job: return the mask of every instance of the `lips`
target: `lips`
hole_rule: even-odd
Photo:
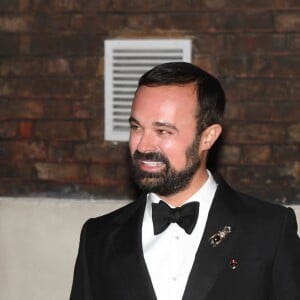
[[[140,161],[140,163],[148,166],[152,166],[154,167],[163,165],[163,162],[155,161]]]
[[[158,152],[154,152],[142,153],[137,150],[136,150],[133,155],[132,160],[133,158],[133,165],[138,169],[141,171],[149,173],[154,173],[159,172],[168,167],[169,165],[168,159]]]
[[[164,163],[160,161],[142,160],[138,160],[139,165],[142,170],[145,171],[151,172],[160,171],[163,167],[164,169],[165,164]]]

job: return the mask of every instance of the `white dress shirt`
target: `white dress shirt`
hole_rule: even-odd
[[[142,228],[142,243],[144,256],[153,287],[158,300],[181,300],[183,296],[187,282],[205,227],[208,215],[217,186],[217,184],[208,170],[209,177],[203,186],[190,198],[186,202],[196,201],[200,203],[198,220],[193,231],[189,236],[182,228],[175,223],[171,223],[165,231],[157,235],[154,235],[152,217],[152,203],[158,203],[160,200],[158,196],[152,193],[148,193]]]

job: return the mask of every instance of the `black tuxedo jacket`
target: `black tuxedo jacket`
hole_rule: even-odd
[[[220,178],[216,178],[218,186],[208,218],[204,234],[197,253],[195,259],[182,300],[300,300],[300,246],[295,215],[291,209],[263,202],[235,192]],[[143,256],[141,237],[141,229],[146,200],[145,196],[122,208],[104,216],[88,220],[82,230],[78,255],[76,263],[70,300],[155,300],[156,298]],[[209,238],[215,233],[224,228],[231,225],[232,231],[217,247],[212,247]],[[231,264],[232,259],[236,261],[236,268]]]

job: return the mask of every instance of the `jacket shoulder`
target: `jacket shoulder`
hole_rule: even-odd
[[[88,219],[85,223],[83,227],[83,231],[85,230],[90,233],[95,232],[99,232],[103,230],[110,230],[117,226],[121,225],[132,217],[133,215],[142,213],[145,206],[146,201],[146,197],[142,196],[141,197],[113,211],[103,215],[93,218]]]
[[[249,195],[237,192],[238,198],[242,207],[247,211],[257,216],[270,217],[283,216],[289,213],[292,209],[279,204],[268,202],[269,201],[259,199]]]
[[[223,178],[219,175],[214,175],[215,179],[219,186],[217,192],[217,198],[219,199],[224,197],[227,199],[228,203],[231,207],[235,208],[238,213],[248,213],[251,215],[253,214],[257,216],[260,215],[266,216],[285,215],[288,211],[292,211],[292,209],[283,206],[279,204],[273,203],[265,200],[259,199],[253,196],[235,190],[231,188]]]

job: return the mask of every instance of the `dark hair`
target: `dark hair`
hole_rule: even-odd
[[[139,80],[138,87],[143,86],[181,85],[192,83],[195,83],[197,91],[197,96],[199,109],[196,113],[198,134],[200,133],[207,127],[213,124],[222,123],[223,116],[225,108],[225,94],[218,80],[207,72],[192,64],[184,62],[171,62],[158,65],[153,68],[144,74]]]

